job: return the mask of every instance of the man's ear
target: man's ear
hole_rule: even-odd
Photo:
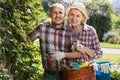
[[[49,12],[47,12],[47,14],[50,18],[51,17],[51,13]]]

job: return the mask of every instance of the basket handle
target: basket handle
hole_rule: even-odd
[[[90,65],[90,61],[86,53],[82,51],[81,51],[83,55],[84,59],[85,57],[85,61],[87,61]]]
[[[85,57],[85,62],[86,60],[89,64],[87,65],[90,66],[90,61],[88,57],[85,52],[81,51],[83,55],[84,59]],[[69,67],[71,67],[70,63],[70,59],[65,60],[68,62],[66,64],[68,65],[63,67],[66,69],[67,70],[71,70],[71,68]]]

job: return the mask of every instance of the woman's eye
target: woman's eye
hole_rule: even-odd
[[[74,16],[74,14],[69,14],[72,16]]]
[[[77,17],[80,17],[80,15],[77,15]]]

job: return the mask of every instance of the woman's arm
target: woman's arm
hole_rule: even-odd
[[[86,47],[81,44],[77,44],[77,51],[83,51],[84,52],[91,57],[95,56],[94,55],[93,51]]]

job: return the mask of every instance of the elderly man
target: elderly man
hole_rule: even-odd
[[[72,46],[71,41],[72,43],[71,39],[72,33],[71,34],[72,30],[69,27],[64,25],[65,11],[65,10],[64,6],[58,3],[54,3],[56,4],[51,5],[50,9],[50,13],[49,15],[52,21],[51,25],[47,26],[45,24],[41,24],[35,28],[34,28],[32,32],[27,35],[27,40],[32,41],[36,39],[37,38],[39,38],[40,43],[40,47],[42,59],[42,62],[44,70],[44,79],[47,80],[63,80],[63,77],[61,73],[61,64],[65,64],[65,60],[60,61],[63,62],[61,63],[60,64],[59,60],[65,57],[67,57],[65,58],[72,56],[70,57],[72,58],[77,57],[79,53],[77,52],[72,53],[71,50],[71,44]],[[54,55],[54,57],[56,56],[57,59],[57,60],[52,57],[53,54],[57,54],[58,55]],[[66,53],[66,56],[64,52],[70,52],[69,53],[69,55]],[[58,56],[59,54],[59,57],[57,57]],[[72,57],[73,56],[74,54],[74,57]]]

